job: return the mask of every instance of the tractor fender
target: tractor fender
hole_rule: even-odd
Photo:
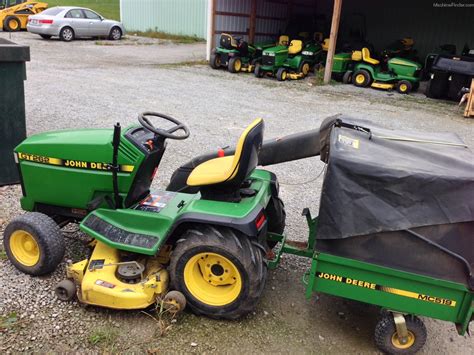
[[[370,74],[372,79],[375,79],[375,74],[374,69],[372,66],[365,64],[362,63],[362,64],[355,65],[354,69],[354,73],[355,72],[359,70],[366,70]]]

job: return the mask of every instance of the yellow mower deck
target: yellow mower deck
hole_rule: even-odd
[[[77,295],[81,302],[88,304],[117,309],[142,309],[154,304],[158,297],[164,296],[168,287],[168,272],[162,266],[157,258],[147,258],[142,280],[137,283],[127,283],[123,282],[116,277],[116,272],[120,262],[119,251],[100,242],[97,242],[91,257],[88,259],[72,264],[67,267],[67,277],[73,280],[79,286]]]
[[[390,90],[392,90],[393,89],[395,85],[390,83],[375,82],[375,80],[371,85],[371,87],[379,89]]]

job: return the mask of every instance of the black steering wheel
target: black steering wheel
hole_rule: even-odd
[[[138,119],[139,123],[146,129],[156,134],[156,135],[171,139],[178,140],[183,140],[189,137],[190,132],[187,126],[183,123],[174,118],[160,113],[154,112],[144,112],[138,115]],[[175,126],[167,130],[156,128],[150,121],[147,117],[148,116],[158,117],[171,122],[175,124]],[[184,132],[183,134],[179,135],[173,133],[180,130]]]

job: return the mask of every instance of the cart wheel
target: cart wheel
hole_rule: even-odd
[[[262,293],[265,283],[267,272],[267,268],[263,258],[264,250],[250,241],[248,237],[239,232],[229,228],[206,225],[202,225],[187,230],[177,244],[173,252],[169,269],[173,288],[183,293],[189,306],[195,313],[217,318],[236,319],[252,311],[255,307]]]
[[[353,84],[358,87],[366,87],[370,85],[371,81],[371,77],[369,72],[365,70],[362,69],[357,71],[353,74],[352,80]]]
[[[168,292],[165,296],[163,300],[165,308],[171,312],[172,313],[176,314],[184,310],[186,306],[186,298],[181,292],[173,290],[173,291]]]
[[[236,73],[240,72],[242,67],[242,63],[241,59],[237,57],[234,57],[230,59],[228,65],[228,70],[232,73]]]
[[[352,71],[349,71],[345,72],[342,78],[342,82],[345,84],[349,84],[352,83],[352,79],[353,73]]]
[[[284,68],[279,68],[277,72],[276,77],[278,81],[285,81],[287,78],[287,74],[288,76],[287,70]]]
[[[62,301],[69,301],[73,299],[75,297],[76,293],[76,286],[75,284],[72,280],[66,279],[58,283],[55,289],[55,293],[58,299]]]
[[[255,65],[254,74],[257,78],[262,78],[264,76],[264,72],[261,68],[261,64],[259,63],[258,63]]]
[[[412,85],[409,81],[405,80],[402,80],[398,82],[396,86],[397,91],[401,94],[408,94],[412,89]]]
[[[422,321],[417,316],[405,316],[405,320],[408,332],[407,341],[404,345],[401,343],[398,338],[393,316],[391,315],[384,316],[377,324],[375,330],[375,342],[377,347],[382,351],[389,354],[413,354],[420,350],[426,342],[427,336],[427,331]]]
[[[13,265],[22,272],[36,276],[47,274],[55,270],[58,265],[62,260],[65,252],[65,243],[58,225],[49,217],[41,213],[36,212],[32,212],[20,216],[12,220],[7,226],[4,233],[4,248],[8,258]]]
[[[209,62],[210,66],[214,69],[216,69],[220,68],[221,64],[221,58],[219,54],[211,54]]]

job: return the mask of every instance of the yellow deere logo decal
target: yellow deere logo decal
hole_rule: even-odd
[[[366,288],[397,295],[417,299],[423,301],[429,302],[452,307],[456,307],[456,301],[448,299],[424,294],[420,294],[415,292],[409,291],[388,287],[365,281],[332,274],[319,272],[315,275],[319,278],[328,280],[347,284],[359,287]]]
[[[111,165],[107,163],[99,162],[90,162],[78,160],[61,159],[31,154],[18,152],[18,160],[24,160],[42,164],[62,166],[63,167],[81,169],[111,171]],[[120,171],[130,173],[134,170],[134,165],[120,165]]]

